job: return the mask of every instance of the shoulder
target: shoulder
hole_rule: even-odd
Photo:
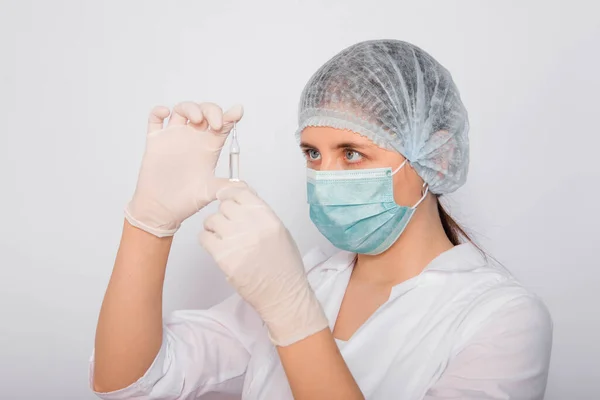
[[[537,295],[525,286],[509,272],[506,268],[495,261],[488,258],[487,265],[477,272],[483,273],[485,269],[487,274],[494,277],[491,279],[492,283],[481,294],[481,295],[475,303],[475,311],[478,311],[487,317],[484,319],[488,321],[498,319],[502,319],[508,322],[513,320],[517,321],[525,319],[530,323],[534,323],[547,328],[551,331],[553,326],[551,315],[544,301]]]
[[[553,329],[553,322],[549,310],[541,298],[519,285],[518,293],[513,291],[513,295],[501,302],[499,306],[486,318],[486,323],[490,324],[499,321],[513,328],[518,329],[528,326],[539,328],[539,333],[551,333]]]
[[[544,352],[549,352],[551,347],[553,332],[553,322],[550,312],[542,299],[527,289],[512,277],[488,288],[471,305],[462,322],[462,329],[460,330],[461,342],[465,345],[475,340],[481,340],[499,343],[505,341],[512,342],[524,350],[529,346]]]
[[[465,308],[465,312],[479,312],[483,315],[490,315],[500,310],[527,310],[532,313],[549,316],[548,310],[542,300],[518,281],[507,268],[475,246],[470,244],[465,244],[454,248],[439,259],[437,263],[428,268],[430,272],[429,277],[430,281],[437,284],[443,284],[448,291],[455,290],[456,298]]]
[[[515,398],[542,399],[545,390],[549,368],[552,344],[552,322],[549,312],[540,298],[524,290],[518,295],[512,296],[496,295],[502,300],[490,307],[491,302],[478,304],[464,322],[466,329],[459,329],[446,367],[441,377],[429,391],[430,398],[445,398],[447,394],[467,398],[484,398],[488,399]]]
[[[454,257],[447,260],[450,266],[438,266],[439,272],[447,272],[441,268],[451,268],[454,274],[432,273],[433,282],[443,283],[445,289],[458,307],[458,341],[464,343],[484,331],[488,334],[500,335],[518,332],[523,334],[522,338],[528,336],[547,341],[551,339],[553,327],[552,318],[543,300],[518,281],[507,269],[490,257],[481,253],[472,246],[464,246],[454,253]]]

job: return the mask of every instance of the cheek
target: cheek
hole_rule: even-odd
[[[410,199],[408,195],[410,192],[406,179],[403,179],[396,174],[393,178],[394,199],[396,203],[401,206],[408,206]]]
[[[394,199],[397,205],[411,207],[421,198],[421,185],[418,181],[420,179],[409,179],[406,174],[402,174],[400,170],[393,178]]]

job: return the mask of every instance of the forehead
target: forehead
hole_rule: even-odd
[[[378,147],[368,138],[348,130],[329,127],[324,127],[308,126],[301,132],[301,142],[304,146],[317,148],[334,147],[341,143],[345,143],[354,145],[358,147],[377,149]]]

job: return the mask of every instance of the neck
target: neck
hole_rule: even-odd
[[[353,273],[357,278],[377,285],[388,286],[393,286],[420,274],[427,265],[440,254],[450,249],[453,245],[445,234],[437,209],[437,199],[430,194],[419,206],[405,230],[394,244],[386,251],[378,255],[367,255],[359,254]]]

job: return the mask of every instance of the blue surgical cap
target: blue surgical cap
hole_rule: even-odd
[[[299,108],[297,138],[306,126],[324,126],[353,131],[368,138],[380,147],[398,152],[406,158],[435,195],[453,192],[465,183],[469,161],[468,116],[457,89],[449,72],[425,51],[409,43],[397,40],[370,40],[355,44],[343,50],[320,67],[307,83],[302,93]]]

